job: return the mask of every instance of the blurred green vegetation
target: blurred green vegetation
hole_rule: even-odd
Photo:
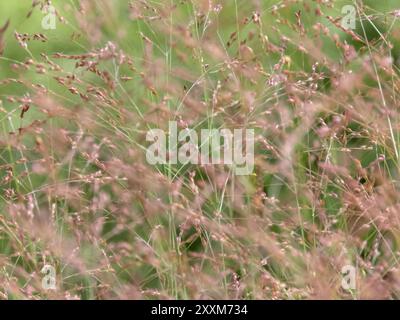
[[[64,24],[57,21],[57,28],[53,30],[42,30],[41,25],[43,14],[36,9],[28,20],[27,15],[31,6],[31,1],[0,1],[0,26],[10,19],[10,25],[4,37],[5,51],[0,60],[0,79],[20,77],[11,67],[12,63],[23,62],[32,57],[36,60],[41,60],[40,52],[50,56],[55,53],[72,54],[81,54],[90,51],[92,45],[87,36],[87,30],[82,30],[66,7],[78,8],[79,1],[54,0],[53,4],[68,23]],[[156,31],[145,21],[131,20],[127,8],[127,1],[112,0],[104,2],[113,7],[105,25],[101,26],[99,42],[94,45],[100,50],[108,41],[113,41],[136,61],[141,61],[143,57],[144,45],[142,34],[151,39],[155,44],[155,56],[165,59],[173,66],[179,66],[181,62],[180,57],[171,49],[169,41],[165,35]],[[31,109],[21,121],[17,103],[7,101],[6,96],[21,96],[26,93],[24,88],[17,84],[0,85],[0,104],[9,114],[0,116],[4,137],[24,124],[28,124],[35,120],[41,119],[41,114]],[[371,41],[381,41],[379,32],[384,35],[388,28],[394,29],[400,27],[400,22],[396,21],[391,25],[387,23],[389,13],[398,8],[398,0],[385,1],[364,1],[374,18],[375,27],[363,19],[367,38]],[[253,8],[246,0],[225,2],[225,6],[219,19],[218,37],[225,44],[238,27],[233,21],[238,20],[237,13],[242,17],[251,17]],[[82,102],[65,88],[58,85],[51,74],[39,74],[32,71],[22,73],[23,77],[37,84],[42,84],[57,95],[66,103],[72,105]],[[270,197],[279,196],[282,200],[292,197],[292,192],[285,182],[277,179],[276,175],[265,173],[261,180],[264,190]],[[262,16],[262,29],[272,43],[280,43],[279,35],[274,31],[275,18],[270,12],[272,7],[281,1],[260,1]],[[290,69],[308,72],[312,69],[312,61],[295,46],[290,44],[285,54],[291,58]],[[357,46],[350,36],[339,30],[324,17],[302,14],[302,21],[308,33],[315,22],[320,22],[349,43]],[[299,169],[295,173],[299,183],[307,183],[308,156],[307,150],[311,147],[305,143],[295,147]],[[48,38],[48,42],[33,41],[29,42],[29,50],[25,50],[19,46],[14,36],[14,31],[31,34],[42,33]],[[135,89],[133,100],[142,108],[139,102],[144,96],[153,102],[159,99],[141,85],[141,78],[137,77],[128,85]],[[160,282],[174,281],[165,276],[157,277],[157,270],[149,266],[142,266],[135,272],[149,275],[148,288],[160,287]],[[337,190],[335,185],[328,183],[324,197],[327,213],[333,216],[340,211],[340,203],[329,194]],[[29,192],[38,188],[44,184],[46,177],[33,175],[30,183],[24,180],[21,185],[15,184],[17,191]],[[342,59],[342,54],[332,41],[324,39],[324,54],[336,61]],[[302,208],[300,213],[306,221],[316,222],[312,208],[307,207],[308,199],[304,196],[296,200]],[[0,165],[14,162],[22,156],[16,151],[7,148],[0,151]],[[193,5],[187,0],[172,19],[187,21],[193,12]],[[282,17],[288,19],[292,24],[296,22],[295,13],[304,8],[302,2],[281,10]],[[360,162],[365,166],[372,162],[378,152],[384,154],[385,150],[376,147],[376,149],[360,152]],[[267,70],[272,70],[280,55],[259,55],[259,60]],[[352,1],[335,1],[335,8],[324,12],[326,16],[340,17],[341,13],[338,8]],[[187,64],[192,64],[194,75],[201,74],[203,66],[191,55]],[[217,197],[209,200],[210,206],[205,209],[205,213],[211,216],[219,205]],[[74,61],[60,60],[62,68],[72,73],[76,72]],[[5,255],[10,253],[7,238],[0,238],[0,252]],[[94,268],[97,257],[92,255],[89,249],[84,247],[82,251]],[[185,248],[195,253],[201,246],[199,237]],[[392,54],[396,61],[400,54],[400,44],[393,39]],[[277,277],[285,278],[284,271],[273,264],[268,266]],[[121,233],[109,239],[111,241],[130,239],[130,234]],[[130,278],[129,272],[121,268],[117,270],[122,281]],[[240,28],[238,39],[247,37],[249,31],[246,26]],[[117,223],[112,220],[107,222],[104,229],[105,233],[113,229]],[[82,287],[90,287],[93,280],[89,277],[82,277]],[[256,52],[262,52],[261,45],[255,39],[251,44]],[[73,163],[77,166],[84,166],[86,159],[77,157]],[[288,27],[281,27],[280,33],[290,35],[294,32]],[[93,299],[93,292],[85,290],[82,298]],[[144,229],[135,230],[139,236],[145,236],[150,230]],[[24,171],[23,163],[14,166],[14,172]],[[227,49],[232,56],[239,49],[234,45]],[[221,204],[219,209],[231,216],[230,209]],[[356,33],[364,34],[361,24],[358,19]],[[355,146],[361,145],[365,142],[360,139],[349,142]],[[271,226],[271,231],[280,234],[279,225]],[[87,197],[92,198],[91,190],[84,190]],[[333,161],[340,156],[336,152],[332,151]],[[311,239],[300,246],[312,246]],[[395,164],[389,160],[386,165],[391,169]],[[68,178],[68,166],[64,171],[64,178]],[[333,142],[331,146],[333,150],[340,147]],[[107,66],[112,74],[114,70],[111,64]],[[33,270],[33,266],[24,266],[28,271]],[[321,90],[329,90],[329,82]],[[34,145],[35,141],[27,141],[26,145]],[[304,231],[299,228],[295,230],[299,235]],[[173,96],[171,104],[178,102]],[[4,202],[0,199],[0,207],[4,207]],[[127,105],[126,108],[134,109],[133,105]],[[248,86],[263,86],[259,83]],[[174,235],[179,231],[173,229]],[[26,190],[18,190],[24,186]],[[276,216],[277,220],[284,218]],[[110,117],[114,116],[110,110]],[[94,76],[91,81],[96,81]],[[237,267],[232,263],[232,268]],[[367,239],[373,238],[374,234]]]

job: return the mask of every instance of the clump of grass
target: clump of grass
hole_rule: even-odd
[[[24,7],[32,30],[25,30],[12,21],[0,30],[1,66],[5,71],[1,78],[0,117],[3,130],[0,136],[0,262],[0,297],[6,299],[172,299],[308,299],[397,298],[400,292],[398,254],[399,234],[399,114],[397,97],[399,90],[397,10],[357,4],[357,30],[346,30],[340,25],[342,3],[335,1],[298,2],[289,0],[268,2],[258,1],[131,1],[86,1],[53,2],[57,9],[57,30],[40,30],[41,10],[50,1],[33,1],[32,7]],[[146,161],[146,132],[154,126],[166,130],[170,120],[177,120],[180,128],[250,128],[256,131],[255,171],[251,176],[236,176],[228,166],[165,165],[151,166]],[[356,289],[348,292],[341,287],[341,270],[346,264],[357,268]],[[46,290],[42,284],[44,264],[54,266],[56,273],[56,290]]]

